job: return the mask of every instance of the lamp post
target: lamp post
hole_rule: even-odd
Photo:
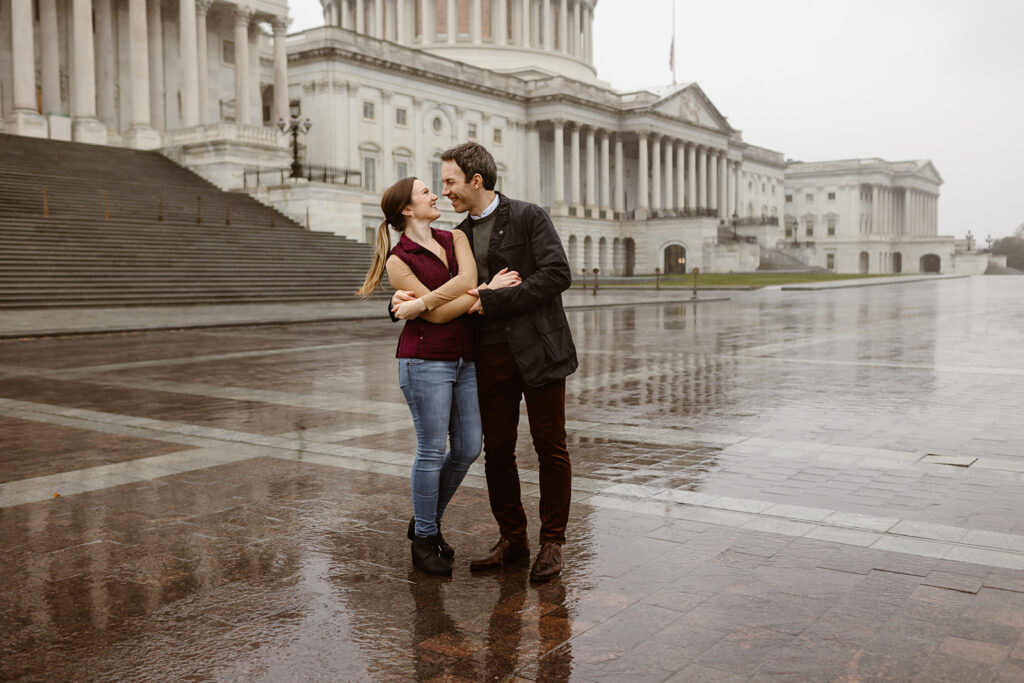
[[[731,223],[733,231],[733,236],[734,242],[738,242],[737,228],[739,220],[738,215],[734,212],[731,217]]]
[[[293,104],[290,110],[291,118],[287,123],[282,117],[277,123],[279,130],[283,133],[292,135],[292,143],[293,161],[291,167],[291,171],[290,178],[298,178],[302,177],[301,166],[299,162],[298,139],[299,133],[307,134],[313,125],[308,118],[303,120],[299,118],[300,111],[298,106]]]

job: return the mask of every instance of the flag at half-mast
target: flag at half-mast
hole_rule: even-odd
[[[669,65],[673,78],[673,86],[677,81],[676,77],[675,56],[676,32],[676,13],[675,0],[672,0],[672,38],[669,57]]]

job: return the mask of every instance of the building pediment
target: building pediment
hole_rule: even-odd
[[[921,163],[915,174],[937,184],[942,184],[944,181],[934,165],[929,159]]]
[[[674,86],[658,100],[649,107],[653,110],[695,125],[718,130],[726,134],[735,132],[724,117],[696,83]]]

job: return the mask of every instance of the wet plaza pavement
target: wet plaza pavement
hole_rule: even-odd
[[[833,291],[736,293],[728,301],[593,308],[568,312],[582,362],[566,388],[574,494],[563,576],[548,584],[529,584],[529,564],[471,576],[467,561],[496,540],[479,461],[445,515],[445,534],[457,553],[450,580],[413,571],[405,531],[410,514],[408,479],[415,441],[393,359],[398,328],[387,321],[357,321],[0,341],[0,678],[7,680],[690,680],[1024,680],[1024,343],[1024,278],[974,277]],[[536,464],[523,418],[519,454],[532,531],[536,532]]]

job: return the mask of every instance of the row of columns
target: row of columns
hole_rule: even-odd
[[[897,188],[876,184],[871,186],[872,195],[871,216],[871,233],[878,234],[933,235],[937,234],[937,195],[911,188]]]
[[[728,159],[726,150],[642,131],[637,133],[638,167],[636,195],[636,209],[642,211],[685,211],[727,219],[742,205],[741,164],[739,160]],[[557,119],[551,122],[553,126],[554,186],[553,207],[572,206],[578,211],[589,210],[595,217],[598,210],[625,212],[624,157],[624,134],[587,127]],[[569,127],[569,197],[565,192],[565,128]],[[614,150],[615,191],[611,193],[612,146]],[[585,167],[581,166],[581,131],[585,141]],[[581,173],[585,173],[585,183],[581,183]]]
[[[70,57],[71,81],[71,114],[74,139],[90,142],[106,142],[106,129],[99,121],[115,122],[113,0],[71,0],[71,25],[73,53]],[[137,146],[159,146],[158,130],[164,129],[163,29],[159,0],[127,0],[129,17],[130,97],[128,143]],[[182,126],[186,128],[210,122],[207,95],[208,56],[206,19],[213,0],[181,0],[179,7],[179,61],[181,72],[181,92]],[[14,116],[37,116],[32,0],[11,0]],[[249,26],[255,11],[245,6],[236,6],[234,23],[236,123],[252,126],[249,73]],[[59,41],[52,39],[41,41],[42,108],[46,112],[61,112]],[[273,18],[275,118],[288,118],[288,92],[285,18]],[[57,0],[40,0],[40,34],[57,37]],[[93,54],[98,45],[101,54],[97,64]]]
[[[467,15],[469,31],[465,34],[471,44],[483,44],[486,37],[494,45],[509,45],[560,52],[588,62],[593,61],[593,10],[588,0],[334,0],[324,7],[326,24],[409,45],[418,37],[421,45],[444,45],[458,42],[461,15]],[[490,22],[485,27],[483,3],[488,3]],[[416,26],[416,16],[421,18],[420,27]],[[443,7],[444,25],[439,21]]]

